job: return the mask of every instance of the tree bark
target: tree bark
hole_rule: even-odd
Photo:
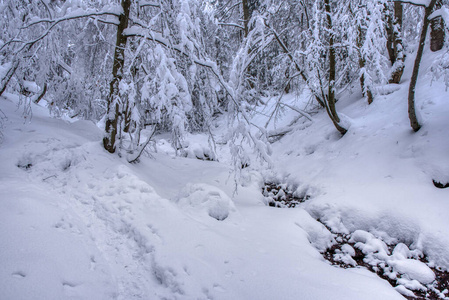
[[[410,83],[408,97],[408,110],[411,128],[416,132],[422,127],[420,125],[416,115],[415,104],[415,90],[418,77],[419,69],[424,49],[426,37],[429,25],[430,22],[428,18],[433,11],[433,9],[437,0],[431,0],[429,4],[425,9],[423,24],[421,32],[420,40],[415,61]]]
[[[403,76],[405,56],[403,49],[402,33],[403,13],[403,8],[401,2],[394,2],[394,18],[393,25],[394,23],[393,42],[393,54],[394,58],[393,65],[393,69],[390,78],[389,83],[393,83],[398,84]]]
[[[438,17],[430,21],[431,32],[430,33],[430,49],[434,52],[442,49],[444,45],[445,36],[444,21],[441,17]],[[442,0],[437,0],[436,4],[435,5],[435,9],[438,9],[442,7]]]
[[[249,5],[248,1],[250,0],[242,0],[243,13],[244,31],[244,36],[245,38],[248,36],[249,30],[249,21],[251,17],[250,14]]]
[[[392,66],[394,64],[396,60],[394,48],[393,44],[394,44],[395,37],[394,30],[394,26],[393,22],[394,18],[391,13],[389,6],[385,6],[386,16],[386,25],[387,43],[386,45],[389,59]]]
[[[114,153],[116,149],[115,145],[120,114],[119,96],[119,84],[123,76],[125,53],[125,48],[127,41],[127,36],[123,34],[124,30],[128,27],[129,15],[131,3],[131,0],[122,0],[121,4],[123,9],[123,14],[120,15],[119,20],[119,25],[117,31],[116,43],[113,62],[112,78],[113,78],[110,84],[110,93],[108,99],[108,106],[105,130],[106,132],[103,141],[104,148],[110,153]]]
[[[343,135],[348,131],[346,129],[340,125],[340,119],[337,113],[336,108],[335,88],[336,70],[336,59],[334,43],[334,37],[332,32],[333,28],[332,22],[331,11],[330,0],[324,0],[325,8],[327,23],[327,28],[329,32],[329,50],[328,54],[329,62],[329,72],[328,93],[326,98],[327,102],[326,109],[328,114],[337,130]]]
[[[47,83],[44,83],[43,89],[39,95],[37,96],[35,100],[32,101],[37,104],[42,100],[42,99],[45,95],[47,91]]]
[[[337,122],[341,122],[340,121],[336,112],[335,105],[336,102],[334,86],[336,77],[336,61],[334,43],[334,37],[332,33],[332,26],[331,9],[329,0],[325,0],[325,7],[327,23],[327,28],[329,31],[329,50],[328,54],[329,64],[329,72],[328,93],[327,98],[329,106],[330,111],[332,115]]]

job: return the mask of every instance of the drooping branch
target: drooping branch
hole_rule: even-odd
[[[151,7],[160,8],[160,4],[155,2],[147,1],[143,0],[138,3],[139,7]]]
[[[108,15],[118,17],[117,10],[115,7],[114,9],[110,11],[92,12],[85,11],[82,13],[72,13],[63,17],[56,19],[42,19],[34,21],[26,25],[21,29],[26,29],[38,24],[47,23],[51,25],[41,34],[37,37],[31,40],[27,41],[20,40],[16,39],[12,39],[7,42],[0,47],[0,51],[6,47],[12,44],[18,43],[23,45],[18,49],[14,51],[17,53],[22,51],[28,46],[32,46],[39,41],[43,39],[53,30],[55,26],[63,22],[82,18],[86,18],[102,16]],[[106,21],[110,24],[119,25],[111,21]]]
[[[88,10],[77,10],[57,19],[41,19],[33,21],[26,25],[21,28],[26,29],[38,24],[45,23],[53,24],[57,24],[65,21],[83,18],[91,17],[95,17],[108,15],[118,17],[121,15],[122,11],[119,6],[114,6],[109,10],[98,11]],[[118,25],[118,21],[117,19],[116,25]]]
[[[276,40],[282,49],[283,51],[294,65],[297,71],[301,77],[308,86],[312,94],[316,100],[320,105],[320,106],[325,108],[328,115],[331,119],[333,123],[336,128],[340,133],[345,134],[347,130],[339,124],[340,120],[335,119],[331,109],[328,104],[328,100],[324,93],[321,89],[321,95],[310,86],[308,79],[304,71],[299,65],[285,44],[280,38],[278,33],[266,23],[265,24],[266,27],[271,30]],[[323,87],[323,83],[321,82],[320,86]],[[320,74],[317,76],[321,78]]]
[[[14,60],[13,64],[8,70],[5,77],[1,79],[0,93],[0,97],[6,89],[7,86],[10,80],[15,73],[19,65],[19,61],[17,59],[15,60]]]
[[[234,23],[227,23],[219,22],[218,25],[221,26],[227,26],[236,27],[242,30],[245,30],[245,28],[241,25]]]
[[[242,116],[245,123],[258,129],[263,134],[267,133],[263,128],[251,122],[249,117],[246,112],[241,106],[235,94],[234,90],[226,81],[221,74],[217,65],[212,61],[199,58],[191,52],[186,52],[181,46],[173,44],[171,41],[165,38],[159,33],[148,30],[143,30],[140,28],[131,27],[126,29],[123,34],[129,37],[133,37],[144,38],[159,44],[164,47],[175,51],[188,58],[197,65],[208,69],[214,75],[229,97],[235,106],[237,113]],[[261,141],[257,138],[248,130],[246,133],[249,138],[254,145],[260,145]],[[266,155],[262,153],[265,161],[271,164],[270,160]]]
[[[430,0],[393,0],[393,2],[398,2],[408,4],[415,5],[413,6],[425,7],[429,6]]]

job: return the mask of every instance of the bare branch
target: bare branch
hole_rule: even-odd
[[[46,2],[45,4],[45,1],[41,0],[40,1],[45,8],[49,16],[49,18],[51,18],[52,20],[53,17],[51,13],[51,11],[48,6]]]
[[[416,6],[423,7],[427,7],[429,4],[429,0],[393,0],[393,2],[399,2],[407,4],[410,4]]]
[[[2,80],[0,88],[0,97],[6,89],[7,86],[10,80],[16,71],[19,65],[19,60],[16,59],[12,66],[9,69],[6,74],[6,75]]]
[[[143,2],[139,2],[139,7],[151,7],[160,8],[160,7],[159,3],[152,2],[146,1],[141,1]]]
[[[47,83],[45,83],[42,91],[39,95],[37,95],[36,99],[33,99],[32,101],[37,104],[40,102],[40,101],[45,95],[47,91]]]
[[[233,23],[220,23],[222,22],[218,23],[218,25],[223,26],[229,26],[236,27],[242,30],[244,30],[244,27],[241,25]]]
[[[47,19],[43,19],[35,21],[29,24],[21,29],[25,29],[38,24],[45,23],[50,23],[50,25],[41,35],[34,39],[29,41],[25,41],[14,39],[7,42],[0,47],[0,51],[4,49],[7,46],[14,43],[20,43],[24,45],[17,50],[16,51],[17,53],[22,51],[27,46],[33,46],[33,45],[47,36],[55,26],[62,22],[70,20],[100,16],[108,15],[117,16],[116,12],[103,11],[101,12],[94,12],[90,13],[78,14],[71,15],[57,19],[53,20]],[[111,22],[110,24],[113,24],[118,26],[118,22],[116,23]]]

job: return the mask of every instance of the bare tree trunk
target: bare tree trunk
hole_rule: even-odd
[[[276,40],[284,52],[294,65],[299,74],[306,84],[308,82],[308,78],[304,72],[300,67],[285,44],[280,38],[276,31],[269,26],[266,22],[265,25],[267,28],[271,29],[274,36]],[[325,108],[328,115],[332,121],[337,130],[343,135],[348,131],[338,123],[334,118],[329,108],[326,96],[322,93],[321,97],[316,91],[312,91],[313,95],[321,107]],[[330,6],[329,9],[330,11]]]
[[[361,27],[359,25],[358,29],[358,33],[357,46],[359,49],[358,53],[359,55],[359,68],[362,69],[365,67],[366,63],[365,59],[362,54],[360,50],[363,44],[364,39],[365,39],[363,31]],[[363,73],[360,77],[360,83],[363,96],[367,98],[368,104],[371,104],[373,101],[373,95],[369,87],[366,86],[365,81],[365,76]]]
[[[391,65],[393,65],[396,60],[394,48],[393,43],[394,45],[394,32],[393,17],[391,16],[391,12],[388,10],[390,10],[388,6],[385,7],[386,15],[386,26],[387,42],[386,44],[388,55]]]
[[[250,10],[248,0],[242,0],[243,13],[244,31],[244,36],[245,38],[248,36],[249,30],[249,21],[251,17],[250,14]]]
[[[326,98],[327,102],[326,108],[329,115],[334,125],[341,134],[343,135],[348,131],[340,125],[340,119],[337,113],[336,108],[335,88],[336,70],[336,59],[334,43],[334,37],[332,31],[332,27],[331,8],[329,0],[324,0],[325,5],[325,9],[327,16],[327,28],[330,34],[329,39],[329,50],[328,54],[329,60],[329,74],[328,93]]]
[[[415,107],[415,90],[418,77],[419,69],[424,49],[427,32],[430,22],[428,18],[432,12],[434,7],[437,0],[431,0],[429,4],[425,9],[423,24],[421,32],[420,40],[418,49],[411,78],[409,89],[408,100],[408,110],[410,122],[412,128],[416,133],[421,127],[417,119]]]
[[[125,48],[127,41],[127,37],[123,33],[128,26],[129,15],[131,0],[122,0],[121,4],[123,9],[123,14],[120,15],[119,20],[119,25],[117,31],[116,43],[114,55],[112,75],[112,80],[110,84],[110,93],[108,99],[108,105],[106,123],[105,129],[106,133],[103,142],[104,147],[109,153],[114,153],[116,149],[115,145],[118,128],[118,124],[120,115],[119,108],[119,84],[123,76],[124,63],[125,57]]]
[[[328,54],[329,60],[329,74],[328,93],[327,98],[329,106],[330,111],[332,115],[337,122],[341,122],[340,121],[336,112],[335,103],[336,103],[334,86],[336,77],[336,61],[334,43],[334,37],[332,33],[332,28],[331,9],[329,0],[325,0],[325,10],[327,14],[327,28],[329,31],[329,50]]]
[[[434,52],[442,49],[444,45],[445,36],[444,21],[441,17],[437,17],[437,18],[431,20],[430,23],[431,30],[430,35],[430,49]],[[435,4],[435,8],[438,9],[442,7],[442,0],[437,0],[437,3]]]

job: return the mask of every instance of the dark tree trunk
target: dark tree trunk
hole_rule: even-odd
[[[385,8],[386,14],[386,24],[387,42],[386,47],[387,45],[388,56],[391,64],[393,65],[396,60],[394,48],[393,43],[394,45],[394,30],[393,19],[394,19],[389,11],[388,7]]]
[[[348,131],[346,129],[340,125],[340,119],[337,113],[336,108],[335,88],[336,70],[336,59],[334,43],[334,37],[332,32],[333,28],[332,22],[331,11],[330,0],[324,0],[326,14],[327,24],[327,28],[329,32],[329,50],[328,54],[329,62],[329,78],[327,99],[326,111],[327,109],[328,114],[337,130],[343,135]]]
[[[328,93],[327,98],[329,106],[330,111],[332,115],[337,122],[341,122],[336,111],[335,104],[336,103],[334,86],[336,77],[336,61],[334,43],[334,37],[332,33],[332,26],[331,9],[329,0],[325,0],[325,9],[327,16],[327,28],[329,31],[329,50],[328,54],[329,64],[329,74]]]
[[[6,89],[10,80],[15,73],[19,65],[19,60],[15,60],[13,63],[13,64],[7,72],[4,78],[1,79],[0,93],[0,97]]]
[[[444,45],[445,36],[444,21],[441,17],[437,17],[437,18],[431,20],[430,25],[431,29],[430,36],[430,49],[434,52],[442,49]],[[442,7],[442,2],[441,0],[437,0],[437,3],[435,4],[435,8],[438,9]]]
[[[396,1],[394,4],[394,14],[393,19],[389,23],[387,31],[388,35],[388,40],[387,45],[389,53],[390,58],[393,68],[389,81],[389,83],[394,83],[398,84],[400,81],[404,70],[404,66],[405,56],[403,49],[402,35],[403,9],[401,2]]]
[[[42,100],[42,99],[45,95],[47,91],[47,83],[44,83],[43,89],[42,89],[41,93],[37,96],[35,100],[32,101],[37,104]]]
[[[123,13],[119,18],[119,25],[117,31],[116,43],[114,55],[112,75],[112,80],[110,84],[110,93],[108,99],[108,105],[106,123],[105,129],[106,133],[103,142],[104,147],[109,153],[114,153],[116,149],[115,145],[118,128],[118,124],[120,115],[119,96],[119,84],[123,76],[124,63],[125,57],[125,47],[127,42],[127,38],[123,33],[128,26],[129,14],[130,10],[131,0],[122,0],[121,4],[123,9]]]
[[[410,122],[412,128],[416,133],[421,127],[417,119],[415,107],[415,90],[418,77],[419,69],[424,49],[426,37],[429,25],[430,22],[428,18],[433,11],[433,9],[437,0],[431,0],[429,4],[425,9],[423,24],[421,32],[420,40],[418,49],[411,78],[409,89],[408,100],[408,110]]]
[[[244,31],[244,36],[245,38],[248,36],[249,30],[249,21],[251,17],[250,14],[249,0],[242,0],[243,13]]]
[[[254,11],[257,10],[260,5],[259,0],[242,0],[242,4],[244,28],[244,37],[248,37],[247,36],[250,31],[249,26],[249,22],[251,18]]]

